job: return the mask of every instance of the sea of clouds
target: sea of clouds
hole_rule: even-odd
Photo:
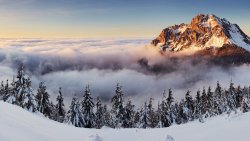
[[[67,105],[74,95],[82,97],[85,86],[89,84],[93,97],[100,96],[104,102],[110,102],[110,99],[114,94],[116,83],[121,83],[125,98],[131,97],[136,104],[140,104],[151,97],[155,98],[156,105],[164,90],[172,89],[175,97],[178,100],[184,97],[187,90],[191,90],[192,94],[195,95],[197,90],[209,85],[213,88],[218,80],[225,87],[227,87],[231,79],[238,85],[239,84],[246,86],[250,85],[250,69],[249,65],[245,65],[234,67],[230,67],[224,68],[220,66],[209,65],[202,60],[195,63],[187,59],[179,60],[168,59],[172,54],[161,54],[158,49],[148,45],[151,39],[145,39],[138,38],[134,39],[0,39],[0,79],[4,81],[7,79],[11,80],[15,76],[19,64],[22,63],[25,65],[27,73],[31,76],[33,89],[36,94],[39,81],[44,81],[53,101],[58,94],[58,88],[62,87]]]

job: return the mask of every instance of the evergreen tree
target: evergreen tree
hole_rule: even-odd
[[[129,99],[124,109],[124,120],[123,127],[126,128],[133,128],[135,126],[134,123],[135,109],[134,111],[135,105],[133,105],[131,99]]]
[[[206,113],[208,113],[207,100],[207,96],[204,86],[203,89],[201,97],[201,109],[202,115],[205,115],[205,119],[206,118],[208,114]]]
[[[169,127],[171,124],[171,113],[169,105],[171,103],[168,103],[168,100],[166,96],[166,92],[164,90],[162,101],[160,105],[160,108],[162,109],[158,110],[162,112],[160,113],[159,113],[161,117],[160,116],[161,121],[160,121],[163,127]]]
[[[103,107],[103,111],[104,121],[104,126],[111,127],[113,127],[112,122],[112,117],[110,111],[108,109],[106,103]]]
[[[23,88],[22,94],[21,98],[22,96],[21,103],[21,107],[23,107],[23,108],[28,110],[29,111],[35,112],[36,111],[36,107],[37,105],[35,99],[35,97],[33,93],[33,88],[31,86],[31,81],[29,77],[28,78],[27,80],[26,78],[25,84]]]
[[[201,99],[200,90],[198,90],[196,96],[195,102],[194,117],[195,119],[199,119],[200,122],[203,122],[202,113],[201,109],[202,111]]]
[[[65,112],[64,103],[64,99],[62,94],[61,87],[59,89],[59,94],[56,99],[57,103],[55,107],[56,107],[56,121],[60,122],[64,122],[63,121],[65,117]]]
[[[95,117],[93,111],[94,104],[93,99],[91,96],[91,94],[90,89],[88,84],[85,90],[85,92],[83,96],[82,106],[83,118],[85,123],[84,126],[86,128],[93,128],[94,126],[94,119]]]
[[[0,97],[3,97],[4,95],[4,83],[5,82],[1,81],[0,92]]]
[[[212,90],[211,92],[211,88],[209,85],[207,93],[207,105],[206,106],[208,110],[208,117],[211,117],[215,115],[214,108],[215,108],[214,105],[214,98]]]
[[[176,116],[176,108],[173,104],[174,100],[173,94],[171,89],[169,89],[169,91],[167,101],[168,106],[170,109],[170,118],[172,124],[175,120]]]
[[[15,88],[15,84],[14,79],[13,77],[13,83],[12,81],[11,86],[13,87],[9,88],[8,93],[4,96],[4,100],[9,103],[14,104],[16,104],[16,92],[14,88]]]
[[[236,94],[233,82],[231,80],[229,90],[227,92],[227,96],[228,110],[228,114],[232,113],[231,112],[231,111],[235,111],[236,114]]]
[[[149,126],[149,122],[148,107],[147,102],[145,102],[144,105],[145,106],[141,109],[140,114],[140,123],[139,127],[142,128],[147,128],[151,126]]]
[[[223,113],[224,111],[224,102],[223,97],[224,97],[222,88],[221,87],[219,81],[217,81],[217,87],[215,88],[214,95],[214,107],[213,107],[215,115],[218,115]]]
[[[45,87],[44,82],[40,82],[39,84],[39,88],[38,88],[36,97],[37,105],[37,110],[47,117],[51,118],[52,114],[51,104],[50,103],[49,99],[50,97],[46,90],[46,85]]]
[[[80,108],[80,104],[76,97],[73,97],[71,104],[69,108],[70,108],[67,114],[65,119],[65,123],[71,124],[77,127],[84,127],[85,123],[84,122],[83,116]]]
[[[235,93],[236,97],[235,95],[236,99],[236,108],[242,107],[241,106],[243,99],[243,95],[242,90],[240,86],[238,86]]]
[[[16,80],[14,89],[16,94],[16,101],[17,105],[21,106],[23,108],[33,112],[36,111],[36,105],[35,98],[33,92],[33,90],[31,86],[31,81],[29,76],[25,74],[24,70],[24,66],[22,65],[21,65],[18,70],[17,78],[17,82]]]
[[[244,98],[241,102],[241,105],[240,110],[244,113],[249,111],[249,108],[245,101],[245,100]]]
[[[105,122],[104,107],[103,108],[102,103],[100,97],[97,97],[96,106],[95,120],[96,128],[99,129],[104,126]]]
[[[153,102],[153,98],[150,98],[148,106],[148,116],[149,118],[148,123],[149,127],[153,128],[157,126],[157,117],[155,111],[154,113]]]
[[[193,120],[194,118],[194,114],[193,116],[194,110],[194,104],[192,96],[190,95],[190,91],[188,90],[185,96],[185,104],[183,108],[184,112],[187,116],[188,120]]]
[[[112,117],[113,127],[122,127],[124,120],[124,114],[123,99],[123,93],[121,89],[121,87],[118,82],[116,87],[115,94],[113,97],[111,101],[112,103],[112,110],[111,108]]]

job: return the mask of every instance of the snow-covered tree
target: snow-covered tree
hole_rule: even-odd
[[[8,93],[6,93],[5,97],[4,95],[4,100],[9,103],[14,104],[16,104],[16,90],[13,88],[15,88],[15,84],[14,79],[13,77],[13,82],[11,84],[11,88],[9,88]]]
[[[154,110],[153,105],[153,98],[150,98],[148,106],[148,118],[149,116],[148,125],[152,128],[153,128],[157,126],[157,116]]]
[[[171,111],[170,107],[169,103],[170,104],[167,97],[166,98],[166,93],[164,90],[162,101],[160,104],[160,110],[157,110],[161,112],[157,114],[160,114],[160,120],[162,121],[160,121],[163,127],[168,127],[172,124],[171,119]]]
[[[84,126],[86,128],[93,128],[94,126],[94,120],[95,122],[94,118],[95,118],[93,111],[94,104],[93,99],[91,96],[91,94],[90,90],[89,85],[87,85],[83,96],[82,107],[83,118],[85,123]]]
[[[121,87],[118,82],[115,90],[115,94],[112,99],[111,101],[112,103],[112,107],[111,111],[112,117],[113,126],[116,127],[122,127],[124,119],[123,117],[124,115],[123,98],[123,93],[121,89]]]
[[[16,92],[16,101],[17,105],[21,106],[21,107],[30,111],[36,111],[36,103],[35,98],[33,92],[33,88],[31,86],[31,81],[29,76],[25,74],[24,67],[25,66],[21,65],[18,70],[17,79],[17,81],[15,81],[14,89]]]
[[[56,99],[57,103],[55,107],[56,109],[56,121],[60,122],[64,122],[63,121],[65,117],[65,113],[64,100],[62,93],[61,86],[59,89],[59,94]]]
[[[187,113],[188,120],[193,120],[194,118],[194,114],[193,116],[194,110],[194,104],[192,96],[190,95],[190,91],[188,90],[185,96],[185,104],[183,108],[185,109],[183,109],[185,113],[186,115]]]
[[[97,97],[96,103],[96,107],[95,120],[95,125],[97,129],[99,129],[103,127],[104,125],[105,118],[104,115],[104,106],[103,108],[102,103],[100,97]]]
[[[85,123],[84,122],[83,116],[80,108],[80,104],[77,98],[74,96],[71,103],[69,111],[68,111],[64,122],[75,126],[78,127],[84,127]]]
[[[145,102],[144,105],[145,106],[141,109],[140,114],[140,123],[139,128],[146,128],[150,127],[149,122],[148,107],[147,102]]]
[[[200,90],[198,90],[196,95],[195,102],[194,117],[194,118],[199,120],[200,122],[204,122],[202,115],[202,105],[201,100],[202,102],[201,97]]]
[[[44,82],[40,82],[39,84],[39,88],[38,88],[36,97],[37,105],[37,110],[43,114],[47,117],[51,117],[52,111],[49,98],[50,98],[50,97],[47,91],[46,90],[46,85],[45,87]]]
[[[0,96],[2,96],[3,98],[4,94],[4,90],[5,86],[4,88],[4,83],[5,82],[1,81],[0,90]]]
[[[234,86],[234,84],[231,80],[230,85],[230,86],[227,92],[227,96],[228,110],[228,114],[232,113],[231,112],[231,111],[235,111],[236,114],[236,94]]]
[[[124,109],[124,120],[123,127],[126,128],[133,128],[135,126],[134,123],[134,118],[135,112],[134,107],[135,109],[135,105],[133,105],[131,99],[129,99]]]
[[[104,122],[104,126],[111,127],[113,127],[112,122],[112,117],[110,111],[108,109],[106,103],[103,107],[103,112]]]

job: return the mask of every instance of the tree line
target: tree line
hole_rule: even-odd
[[[244,112],[249,112],[250,96],[250,87],[240,87],[242,86],[235,87],[232,81],[230,83],[229,88],[225,89],[222,88],[219,82],[217,82],[217,86],[213,92],[210,86],[206,89],[203,87],[202,91],[198,90],[195,97],[191,97],[189,89],[186,93],[184,99],[178,102],[174,99],[172,90],[164,91],[162,97],[161,102],[160,100],[156,109],[153,105],[153,98],[151,98],[142,105],[141,108],[137,109],[130,98],[125,104],[122,88],[119,84],[117,84],[114,95],[111,100],[111,107],[109,110],[107,105],[102,103],[101,98],[98,96],[94,102],[89,85],[87,85],[83,94],[82,102],[75,96],[73,97],[68,111],[65,110],[64,100],[61,87],[59,90],[55,105],[50,99],[50,96],[46,89],[44,82],[40,82],[36,95],[35,95],[32,87],[30,77],[25,72],[23,66],[20,66],[17,72],[16,78],[9,84],[8,79],[4,85],[3,80],[0,87],[0,95],[3,99],[6,102],[17,105],[32,112],[39,112],[50,119],[63,123],[71,124],[77,127],[90,128],[95,128],[99,129],[105,126],[113,128],[157,128],[168,127],[174,124],[183,124],[191,121],[198,120],[204,123],[204,119],[226,113],[228,114],[239,111]]]

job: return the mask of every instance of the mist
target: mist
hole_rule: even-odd
[[[71,100],[74,95],[82,97],[85,86],[89,84],[94,98],[99,95],[104,102],[110,102],[110,99],[114,94],[116,83],[121,83],[125,98],[131,97],[136,104],[140,104],[151,97],[155,98],[155,104],[160,99],[164,90],[172,89],[176,100],[183,98],[187,90],[191,90],[191,94],[195,95],[197,90],[203,88],[203,86],[215,86],[219,80],[223,87],[227,87],[231,79],[238,85],[249,86],[250,78],[249,72],[250,66],[246,64],[235,66],[226,67],[212,64],[204,60],[197,58],[194,60],[187,57],[175,59],[176,56],[183,56],[183,54],[163,53],[156,48],[148,45],[151,39],[144,39],[138,38],[136,39],[0,39],[0,76],[1,80],[12,79],[16,74],[17,68],[20,63],[23,63],[28,74],[31,76],[34,93],[36,93],[39,81],[44,81],[53,101],[58,94],[58,88],[62,87],[63,93],[67,104]]]

